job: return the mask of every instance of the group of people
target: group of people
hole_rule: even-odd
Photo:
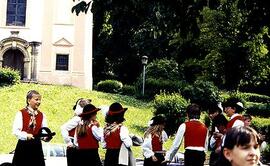
[[[230,98],[225,103],[209,107],[209,116],[212,121],[212,128],[210,129],[200,120],[201,112],[201,107],[197,104],[193,103],[188,106],[186,110],[187,118],[186,122],[182,123],[179,127],[172,145],[167,152],[163,147],[164,142],[168,139],[165,129],[166,123],[166,117],[159,115],[153,117],[150,121],[143,137],[143,141],[141,145],[144,158],[144,166],[166,166],[173,158],[184,141],[184,164],[187,166],[200,166],[204,165],[206,154],[209,146],[212,151],[210,157],[210,165],[217,166],[254,166],[259,163],[260,155],[260,145],[261,141],[260,136],[255,130],[245,124],[243,116],[239,114],[244,108],[242,103],[235,98]],[[117,102],[111,104],[105,114],[105,126],[102,128],[97,118],[97,114],[101,109],[92,104],[91,99],[80,98],[76,102],[73,108],[74,112],[74,116],[61,126],[61,131],[64,141],[67,145],[67,160],[68,166],[102,166],[119,166],[124,165],[135,166],[134,159],[131,150],[133,143],[127,127],[123,123],[125,120],[124,116],[127,109]],[[13,127],[13,133],[18,139],[12,164],[15,166],[45,166],[42,148],[41,141],[50,141],[52,135],[47,135],[39,136],[43,128],[47,128],[47,123],[46,116],[39,109],[41,101],[41,96],[36,90],[32,90],[27,93],[26,100],[26,107],[20,110],[16,115]],[[101,162],[98,150],[100,145],[106,149],[104,162]],[[223,110],[229,119],[229,121],[223,114]]]

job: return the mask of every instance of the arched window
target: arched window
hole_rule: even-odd
[[[7,0],[7,10],[6,25],[9,26],[25,26],[26,14],[26,0]]]

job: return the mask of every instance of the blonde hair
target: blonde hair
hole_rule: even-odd
[[[163,124],[159,124],[151,126],[146,130],[146,132],[144,134],[144,138],[148,137],[150,135],[157,135],[160,139],[161,141],[162,139],[162,133],[164,126]]]

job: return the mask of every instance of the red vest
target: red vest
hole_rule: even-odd
[[[163,144],[161,140],[160,142],[160,138],[158,136],[154,135],[152,135],[152,150],[153,152],[158,151],[162,151],[162,146]]]
[[[237,115],[239,116],[236,116],[228,122],[227,126],[227,130],[228,129],[232,128],[233,125],[236,120],[240,120],[243,121],[243,119],[241,115]]]
[[[77,128],[74,128],[68,131],[70,137],[74,137],[75,133],[75,129]]]
[[[77,139],[78,141],[78,145],[79,149],[98,149],[99,146],[98,141],[94,136],[92,132],[92,129],[93,125],[89,126],[91,127],[87,127],[87,134],[85,136],[81,137],[78,136]]]
[[[109,149],[120,149],[122,142],[120,138],[120,127],[114,132],[110,133],[110,135],[104,135],[104,137],[106,144],[106,148]]]
[[[24,131],[31,134],[36,135],[37,135],[41,127],[42,127],[43,115],[39,110],[38,113],[36,116],[36,127],[34,128],[29,128],[29,124],[31,115],[30,116],[27,110],[28,109],[23,108],[25,109],[20,110],[22,114],[23,126],[22,131]]]
[[[206,126],[202,123],[198,121],[188,121],[190,122],[185,122],[186,128],[184,136],[184,146],[185,148],[190,146],[199,147],[205,147],[205,143],[207,135],[207,130],[208,130]]]

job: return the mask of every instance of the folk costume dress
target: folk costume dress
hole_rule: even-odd
[[[182,140],[183,138],[184,140],[184,145],[185,149],[184,156],[184,160],[185,166],[203,166],[205,159],[205,151],[207,151],[208,143],[208,130],[206,126],[201,122],[197,119],[192,119],[189,121],[181,124],[179,128],[178,129],[175,139],[171,148],[168,152],[165,157],[166,160],[171,161],[173,157],[177,152],[181,144]]]
[[[166,165],[166,163],[162,164],[161,163],[163,160],[164,162],[164,156],[165,152],[163,149],[163,144],[166,140],[167,142],[168,137],[165,131],[164,132],[163,130],[162,135],[160,139],[157,135],[151,134],[150,136],[150,133],[146,139],[145,137],[143,144],[142,143],[143,154],[144,158],[145,156],[144,162],[144,166],[161,166]],[[154,155],[158,160],[159,161],[155,161],[157,162],[152,161],[152,156]]]
[[[231,116],[229,121],[227,125],[227,130],[233,127],[238,126],[244,126],[243,118],[242,115],[241,115],[237,113],[236,113]]]
[[[98,151],[99,145],[99,140],[100,142],[103,138],[103,129],[100,127],[95,126],[97,125],[91,124],[88,126],[87,127],[87,134],[84,136],[77,136],[77,133],[75,133],[75,138],[74,142],[77,146],[78,149],[77,154],[78,159],[77,160],[77,166],[101,166],[102,164],[99,155]]]
[[[31,133],[35,137],[38,133],[41,127],[47,127],[47,121],[45,115],[41,112],[37,110],[33,110],[29,107],[28,107],[21,110],[16,114],[15,119],[13,126],[13,134],[18,138],[18,142],[15,151],[12,163],[15,166],[45,166],[44,158],[41,141],[39,138],[31,139],[32,140],[27,140],[27,133]]]
[[[107,126],[105,131],[104,129],[104,145],[106,149],[105,159],[104,164],[104,166],[120,166],[120,164],[118,164],[119,160],[119,156],[120,150],[122,143],[128,148],[130,148],[132,145],[132,141],[130,137],[129,138],[129,133],[128,128],[122,125],[116,124],[112,123],[114,124],[106,124],[110,126],[109,127]]]

